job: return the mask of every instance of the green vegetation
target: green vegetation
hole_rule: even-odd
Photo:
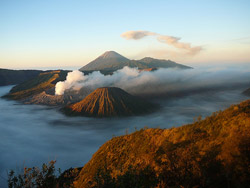
[[[53,71],[41,73],[36,77],[32,79],[22,83],[12,88],[9,94],[8,93],[5,97],[12,99],[18,100],[26,98],[33,95],[38,94],[46,90],[53,88],[58,81],[61,81],[65,80],[67,75],[68,71],[64,71],[58,70],[60,71]]]
[[[16,70],[4,69],[0,69],[0,86],[9,85],[19,84],[23,82],[34,78],[40,74],[44,71],[34,70]]]
[[[62,173],[60,169],[56,170],[55,165],[56,161],[51,161],[47,164],[43,164],[41,169],[37,167],[29,168],[25,167],[22,173],[18,174],[14,173],[16,172],[12,170],[8,173],[8,187],[11,188],[63,188],[67,188],[71,187],[74,180],[79,173],[79,170],[82,168],[77,168],[73,169],[73,168],[67,170]]]
[[[98,169],[97,173],[95,175],[93,181],[95,182],[89,182],[88,186],[86,187],[97,188],[147,188],[153,188],[157,185],[159,180],[158,179],[152,168],[149,166],[141,170],[136,170],[138,169],[131,167],[127,168],[129,169],[124,173],[125,174],[119,175],[115,178],[111,176],[111,171],[105,168],[101,169]]]

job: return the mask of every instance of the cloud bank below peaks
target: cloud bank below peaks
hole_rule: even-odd
[[[250,77],[250,69],[246,70],[225,69],[220,70],[196,69],[186,69],[182,70],[178,69],[158,69],[158,70],[149,72],[145,71],[140,72],[138,69],[134,68],[124,67],[124,68],[115,72],[111,75],[104,75],[97,71],[87,75],[85,75],[81,72],[77,70],[69,73],[66,80],[62,82],[58,82],[56,85],[56,95],[60,95],[64,94],[64,91],[68,89],[78,90],[83,89],[92,90],[92,91],[100,87],[118,87],[125,90],[129,93],[136,95],[149,95],[155,96],[163,94],[171,93],[182,92],[204,89],[221,88],[229,87],[234,88],[243,84],[249,85]]]

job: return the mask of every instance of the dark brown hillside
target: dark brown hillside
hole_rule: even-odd
[[[138,131],[132,134],[113,138],[100,147],[100,149],[94,154],[92,158],[82,169],[77,179],[74,183],[75,187],[93,187],[100,186],[100,182],[109,185],[108,183],[115,181],[117,185],[123,185],[120,178],[122,174],[130,175],[129,182],[131,179],[131,174],[139,172],[149,166],[153,170],[158,178],[158,187],[164,188],[171,187],[225,187],[225,185],[232,187],[248,187],[249,183],[250,169],[250,99],[238,105],[234,105],[222,112],[215,113],[211,116],[203,120],[198,119],[195,123],[177,128],[167,129],[148,129]],[[105,173],[101,176],[100,169]],[[130,172],[131,166],[135,171]],[[114,177],[111,179],[106,177]]]
[[[246,89],[248,90],[243,91],[243,95],[244,94],[248,96],[250,96],[250,88]]]
[[[11,90],[5,97],[12,99],[18,100],[22,100],[31,96],[36,95],[43,92],[51,89],[55,87],[55,85],[58,81],[62,81],[65,80],[67,75],[68,71],[59,70],[57,71],[53,71],[41,73],[36,77],[30,80],[28,80],[12,88]]]
[[[38,70],[19,70],[1,69],[0,67],[0,86],[9,85],[19,84],[23,82],[31,79],[36,77],[37,76],[44,71]]]
[[[105,87],[103,88],[99,88],[94,91],[81,101],[77,103],[67,106],[63,110],[69,115],[81,115],[86,116],[103,117],[122,116],[135,115],[147,113],[153,111],[154,107],[153,105],[137,97],[131,95],[119,88],[113,87]]]

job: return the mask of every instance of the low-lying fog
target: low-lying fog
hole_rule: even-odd
[[[167,128],[192,123],[194,118],[200,115],[203,117],[210,115],[214,111],[222,110],[228,107],[232,104],[238,103],[248,98],[240,93],[247,88],[247,85],[238,85],[240,86],[224,89],[215,89],[212,91],[200,92],[190,95],[181,95],[178,97],[162,98],[153,101],[162,105],[161,110],[150,115],[144,116],[126,118],[100,119],[80,117],[67,117],[60,113],[57,109],[44,106],[34,105],[24,105],[14,101],[10,101],[0,98],[0,136],[1,140],[0,145],[0,185],[6,185],[6,170],[11,169],[19,169],[25,166],[41,166],[42,163],[57,159],[57,167],[64,169],[72,167],[83,166],[99,148],[103,144],[114,136],[125,134],[126,130],[129,132],[145,127],[154,127]],[[5,94],[11,89],[11,85],[6,87],[0,87],[0,96]]]

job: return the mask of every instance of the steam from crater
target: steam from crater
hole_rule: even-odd
[[[65,90],[73,88],[73,89],[75,88],[76,89],[78,85],[78,83],[84,81],[86,77],[84,77],[83,73],[77,70],[76,70],[72,72],[69,72],[67,76],[65,81],[61,81],[57,82],[56,86],[55,87],[55,94],[58,95],[63,95]]]

